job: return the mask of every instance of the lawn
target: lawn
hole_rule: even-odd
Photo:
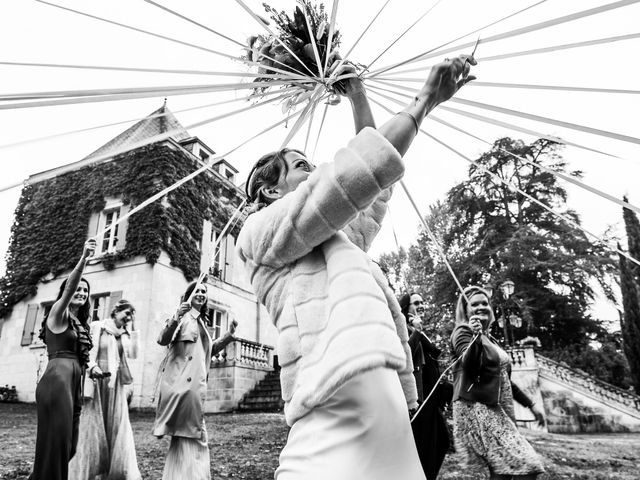
[[[211,452],[211,470],[213,479],[271,480],[278,461],[278,455],[286,439],[287,429],[282,414],[259,414],[228,414],[210,415],[206,416]],[[630,480],[639,478],[640,452],[640,434],[574,435],[564,435],[527,432],[527,436],[538,452],[544,456],[547,473],[538,480],[567,479],[601,479]],[[35,406],[27,404],[0,404],[0,480],[26,479],[29,473],[35,447],[36,419]],[[154,415],[146,412],[133,412],[132,418],[139,464],[144,479],[160,479],[165,455],[168,445],[168,439],[158,440],[150,434]],[[455,455],[449,455],[439,478],[449,480],[458,479],[462,480],[475,478],[465,474],[457,465]]]

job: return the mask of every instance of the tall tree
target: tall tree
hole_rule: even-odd
[[[498,179],[506,181],[579,224],[580,216],[566,205],[567,193],[555,175],[541,168],[579,177],[581,172],[567,172],[567,164],[559,155],[560,144],[541,139],[529,144],[506,137],[497,140],[489,151],[480,156],[468,171],[468,179],[454,186],[448,193],[445,202],[433,206],[427,220],[438,238],[462,285],[490,283],[496,286],[509,277],[517,286],[512,305],[524,320],[524,326],[513,331],[516,340],[528,336],[538,336],[546,352],[553,358],[569,345],[587,348],[591,342],[607,334],[600,322],[590,317],[588,310],[595,296],[594,285],[599,283],[608,298],[613,299],[611,284],[616,269],[614,260],[601,245],[591,242],[581,230],[559,219],[539,205],[509,188]],[[424,282],[416,286],[435,302],[439,310],[452,312],[458,289],[445,267],[435,254],[426,234],[422,232],[416,245],[409,249],[407,278]],[[530,164],[514,157],[510,153],[528,159]]]
[[[621,326],[624,351],[627,358],[636,391],[640,393],[640,267],[620,254],[619,258],[620,272],[620,284],[623,302],[623,313],[621,317]],[[628,252],[633,258],[640,259],[640,222],[636,214],[627,208],[623,208],[623,214],[628,242]]]

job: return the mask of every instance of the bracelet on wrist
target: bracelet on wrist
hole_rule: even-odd
[[[418,121],[415,116],[408,112],[404,111],[398,113],[395,115],[405,115],[409,117],[413,122],[415,129],[415,135],[417,135],[419,131],[419,125]]]

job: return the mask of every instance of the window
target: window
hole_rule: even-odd
[[[100,251],[103,253],[111,253],[115,251],[117,246],[119,225],[115,225],[114,227],[103,234],[101,247]],[[108,228],[116,222],[120,216],[120,208],[103,212],[104,220],[104,226],[103,230]]]
[[[226,282],[231,283],[232,279],[235,238],[230,235],[225,235],[218,243],[214,251],[211,252],[211,260],[209,270],[209,274]],[[218,233],[214,231],[212,235],[214,238],[211,249],[217,239]]]
[[[210,156],[209,154],[202,149],[199,150],[199,155],[202,160],[202,161],[206,162],[209,160]]]
[[[121,200],[113,199],[107,199],[105,209],[99,213],[95,213],[91,218],[89,228],[89,236],[101,235],[97,239],[97,248],[96,255],[112,253],[123,249],[126,235],[126,221],[116,224],[128,211],[128,207],[122,204]]]
[[[212,260],[210,270],[210,274],[220,279],[224,279],[224,267],[222,259],[224,258],[223,253],[223,249],[226,243],[224,238],[220,240],[216,246],[215,244],[218,234],[214,230],[212,233],[212,246],[215,245],[215,249],[212,253]]]
[[[108,310],[109,304],[109,294],[99,294],[101,295],[92,296],[91,301],[91,312],[90,316],[92,321],[97,321],[106,319],[110,313]]]
[[[53,301],[40,304],[29,304],[27,307],[27,312],[21,342],[21,346],[28,346],[28,345],[41,343],[39,335],[42,323],[50,311],[53,304]]]
[[[226,312],[213,308],[209,308],[207,315],[207,325],[210,333],[213,339],[216,339],[220,337],[222,333],[224,321],[226,316]]]
[[[201,271],[206,272],[211,276],[231,284],[233,278],[235,238],[231,235],[226,235],[217,242],[219,236],[219,232],[215,230],[212,224],[209,220],[204,220],[202,238],[200,242],[201,252]]]

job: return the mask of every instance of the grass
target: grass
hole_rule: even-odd
[[[228,414],[206,415],[211,453],[211,470],[213,479],[231,479],[264,480],[272,479],[278,463],[278,455],[286,440],[288,429],[281,414],[260,413],[256,414]],[[547,471],[539,480],[571,479],[605,480],[630,480],[640,478],[640,434],[565,435],[525,432],[534,447],[544,458]],[[30,404],[0,404],[0,480],[26,479],[29,475],[35,449],[36,421],[35,405]],[[131,416],[134,432],[139,466],[144,479],[155,480],[161,478],[164,459],[169,443],[167,438],[159,440],[151,435],[154,414],[146,412],[132,412]],[[448,455],[439,478],[443,480],[472,480],[473,476],[466,475],[458,465],[455,455]]]

